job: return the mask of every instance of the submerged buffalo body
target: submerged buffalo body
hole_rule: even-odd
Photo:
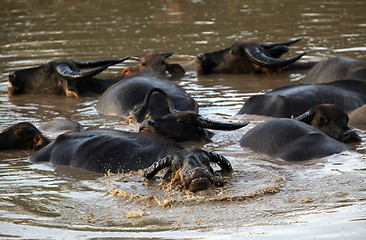
[[[312,68],[310,70],[305,77],[302,82],[306,84],[323,83],[339,80],[345,79],[360,80],[366,80],[366,61],[343,56],[334,57],[321,62],[317,64]]]
[[[134,171],[150,167],[155,168],[161,164],[162,159],[180,159],[182,164],[180,169],[176,163],[169,171],[174,175],[178,170],[182,169],[184,182],[187,183],[186,187],[194,191],[206,188],[211,184],[211,178],[206,177],[213,174],[212,168],[209,175],[206,171],[200,171],[201,166],[207,166],[207,160],[221,164],[224,170],[231,171],[231,165],[225,158],[217,154],[197,149],[184,149],[176,143],[165,138],[149,133],[134,133],[115,130],[104,129],[90,131],[65,133],[59,136],[50,144],[46,147],[32,155],[30,159],[31,162],[42,162],[46,161],[56,165],[65,165],[101,173],[105,173],[109,172],[114,173],[130,171]],[[165,163],[163,167],[169,167]],[[192,162],[192,157],[196,160]],[[152,177],[151,173],[147,176]]]
[[[249,131],[241,138],[240,143],[241,147],[247,147],[257,152],[268,154],[288,161],[300,161],[323,157],[349,150],[351,150],[351,147],[332,138],[310,125],[293,119],[285,119],[281,118],[267,121],[255,127]]]
[[[131,56],[130,59],[138,61],[138,65],[134,67],[130,68],[125,68],[122,73],[122,76],[127,76],[135,73],[142,72],[157,72],[164,76],[165,76],[167,71],[172,77],[179,76],[184,76],[185,70],[179,64],[173,63],[167,63],[165,60],[173,54],[173,52],[168,52],[164,53],[147,53],[143,55],[139,56]]]
[[[77,132],[82,131],[84,130],[84,126],[83,126],[79,123],[78,122],[66,119],[57,119],[49,122],[41,123],[39,127],[37,128],[41,131],[48,132],[68,132],[66,131]]]
[[[184,91],[184,89],[175,83],[168,80],[163,76],[157,73],[151,72],[147,72],[145,73],[138,73],[127,77],[122,81],[109,88],[100,98],[96,106],[96,110],[103,115],[116,116],[129,116],[131,112],[136,110],[140,106],[142,105],[150,90],[158,88],[164,91],[171,99],[176,109],[182,111],[198,112],[198,103]],[[147,113],[153,118],[165,115],[169,113],[169,107],[165,97],[158,93],[153,93],[153,94],[147,107]]]
[[[348,114],[350,120],[349,121],[350,125],[357,126],[358,128],[362,127],[362,129],[365,129],[366,121],[366,105],[364,105],[359,108],[356,109]]]
[[[287,45],[288,46],[300,40],[301,38],[289,41],[280,43],[258,43],[251,41],[244,41],[238,42],[226,49],[213,52],[200,54],[196,58],[197,70],[199,74],[220,73],[228,74],[239,73],[250,73],[273,72],[277,71],[286,67],[293,63],[302,57],[306,53],[303,53],[295,57],[288,59],[279,59],[282,55],[288,51]]]
[[[15,149],[34,150],[38,150],[49,144],[49,140],[41,134],[41,133],[35,126],[30,123],[26,122],[22,122],[10,126],[10,127],[4,129],[0,134],[0,150]]]
[[[360,142],[361,139],[356,132],[350,129],[348,125],[349,119],[347,113],[340,109],[337,105],[331,104],[320,104],[310,108],[308,111],[295,118],[295,119],[306,123],[316,128],[327,135],[339,141],[346,143],[356,142]]]
[[[16,71],[9,74],[9,82],[11,85],[8,89],[9,95],[28,94],[39,94],[62,95],[76,97],[86,95],[100,95],[109,87],[120,80],[122,78],[102,79],[93,77],[110,66],[120,63],[129,58],[128,56],[127,58],[106,60],[91,62],[79,62],[65,59],[63,60],[55,60],[37,67],[19,70]],[[85,69],[87,68],[96,68],[92,70],[81,72],[81,69]]]
[[[288,118],[293,116],[297,116],[303,113],[313,106],[326,103],[339,105],[338,106],[343,110],[347,112],[351,111],[361,106],[366,103],[366,82],[354,80],[341,80],[323,84],[305,85],[307,84],[299,85],[287,86],[270,91],[264,94],[256,95],[249,98],[245,103],[242,108],[237,114],[249,114],[262,115],[274,117],[284,117]]]
[[[139,120],[143,120],[139,128],[139,131],[145,131],[165,136],[176,141],[210,141],[210,139],[214,134],[206,129],[223,130],[235,130],[246,126],[249,122],[237,123],[227,123],[211,120],[203,117],[196,112],[186,111],[180,111],[176,109],[172,100],[169,95],[162,90],[157,88],[154,88],[149,92],[140,108],[136,111],[134,113],[135,118]],[[157,115],[150,111],[151,118],[146,118],[151,97],[154,92],[160,93],[161,95],[165,97],[169,112],[164,115]]]
[[[142,169],[148,167],[157,160],[166,156],[182,148],[179,145],[158,136],[150,134],[141,134],[124,132],[116,130],[103,129],[99,130],[94,130],[90,131],[65,133],[57,137],[51,144],[31,156],[31,162],[38,162],[47,161],[53,164],[60,165],[65,165],[88,170],[96,172],[105,173],[109,171],[113,173]]]

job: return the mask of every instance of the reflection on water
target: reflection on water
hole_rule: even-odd
[[[357,153],[347,152],[326,158],[300,163],[290,163],[240,148],[237,142],[246,131],[267,118],[251,116],[233,117],[246,99],[252,95],[289,84],[298,84],[306,72],[283,72],[270,75],[217,75],[199,76],[194,72],[188,72],[179,84],[198,101],[202,115],[218,120],[233,121],[252,120],[248,127],[232,132],[216,132],[212,142],[205,144],[186,143],[190,147],[200,147],[220,153],[231,161],[234,171],[224,187],[196,194],[177,191],[162,187],[159,180],[147,183],[140,174],[103,176],[90,172],[45,164],[30,164],[27,159],[31,151],[5,151],[0,153],[0,236],[4,238],[100,238],[137,239],[154,238],[174,239],[191,238],[224,238],[283,239],[304,238],[361,239],[365,234],[365,148],[366,132],[358,131],[364,141],[357,148]],[[30,0],[2,1],[1,15],[0,56],[0,127],[3,128],[15,122],[26,121],[38,124],[56,119],[69,119],[79,122],[87,128],[112,128],[136,131],[136,125],[127,126],[118,118],[100,116],[94,109],[97,98],[72,99],[59,96],[7,96],[7,74],[14,70],[37,65],[59,58],[70,58],[76,60],[97,60],[141,54],[145,52],[175,52],[168,62],[192,60],[195,55],[224,48],[241,39],[251,39],[263,42],[280,42],[302,36],[303,40],[293,45],[285,57],[291,57],[307,51],[302,61],[315,61],[341,55],[365,59],[366,17],[364,13],[366,2],[357,0],[324,2],[312,1],[244,1],[229,0],[212,3],[207,1],[105,1],[89,0],[79,1],[57,0],[48,1]],[[126,61],[107,70],[102,76],[117,76],[124,67],[134,65],[135,61]]]

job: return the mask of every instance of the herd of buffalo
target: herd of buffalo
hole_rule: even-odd
[[[166,59],[174,53],[150,53],[140,56],[131,56],[123,58],[90,62],[79,62],[71,60],[55,60],[37,67],[19,70],[9,74],[9,95],[30,94],[63,95],[70,97],[97,96],[99,99],[95,107],[98,112],[103,115],[132,117],[140,124],[138,133],[111,129],[87,130],[83,131],[77,123],[63,122],[55,122],[56,128],[69,124],[66,128],[73,130],[60,134],[55,140],[51,141],[41,133],[42,129],[38,129],[28,122],[22,122],[5,128],[0,135],[1,149],[25,149],[36,150],[30,157],[30,162],[49,162],[56,165],[66,165],[101,173],[145,170],[144,177],[153,178],[161,169],[166,169],[164,179],[169,179],[179,172],[185,188],[194,191],[202,190],[216,184],[219,173],[232,172],[232,166],[224,156],[200,149],[185,149],[178,143],[184,141],[209,141],[213,134],[211,130],[235,130],[246,126],[249,122],[235,123],[224,123],[205,118],[200,115],[198,104],[177,82],[188,71],[197,71],[197,74],[244,74],[271,73],[290,70],[306,70],[307,74],[301,84],[286,86],[261,94],[255,95],[246,100],[237,115],[248,114],[269,116],[275,118],[257,125],[246,133],[239,142],[240,146],[290,161],[300,161],[323,157],[354,148],[346,144],[361,141],[357,133],[349,128],[348,123],[365,124],[366,84],[366,61],[358,60],[347,57],[334,57],[319,63],[309,62],[297,62],[305,53],[289,59],[280,58],[289,50],[289,46],[302,39],[298,38],[290,41],[278,43],[257,43],[253,41],[242,41],[222,50],[197,55],[193,61],[182,63],[167,63]],[[121,75],[113,78],[100,78],[95,76],[111,66],[122,62],[128,59],[138,60],[137,66],[124,69]],[[210,165],[211,161],[221,166],[221,171],[214,171]]]

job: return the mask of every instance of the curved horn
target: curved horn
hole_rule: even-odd
[[[311,108],[310,110],[309,110],[306,112],[302,114],[295,118],[293,119],[307,123],[310,123],[313,118],[314,114],[314,110],[313,112]]]
[[[115,59],[105,60],[98,61],[80,62],[75,62],[76,65],[80,68],[92,68],[101,67],[107,65],[109,66],[117,64],[122,62],[130,58],[130,56],[127,57],[119,59]]]
[[[169,52],[163,53],[162,54],[165,58],[165,59],[169,57],[175,53],[172,51]]]
[[[267,49],[270,48],[281,45],[289,46],[303,39],[303,37],[301,37],[299,38],[285,42],[277,43],[261,43],[260,46]]]
[[[250,59],[253,63],[262,67],[273,68],[278,68],[286,66],[296,61],[302,57],[306,52],[303,53],[295,57],[288,59],[277,59],[266,56],[262,51],[260,51],[258,47],[254,46],[250,46],[245,49],[246,54],[250,57]]]
[[[230,162],[223,156],[216,153],[212,152],[205,151],[203,150],[205,154],[210,160],[212,162],[216,163],[220,166],[222,170],[227,171],[232,171],[232,166]]]
[[[108,68],[109,66],[117,64],[124,61],[130,57],[126,57],[126,58],[110,60],[106,60],[93,62],[76,62],[76,66],[83,68],[89,68],[93,67],[100,66],[100,64],[103,64],[103,66],[93,70],[82,72],[75,71],[71,69],[69,65],[65,64],[61,64],[57,65],[56,70],[56,71],[66,79],[69,80],[82,79],[92,77],[98,74]]]
[[[136,117],[139,121],[143,121],[146,115],[146,111],[150,101],[151,97],[154,92],[158,92],[164,96],[169,108],[169,112],[172,113],[176,111],[174,105],[174,104],[171,99],[166,93],[166,92],[159,88],[152,88],[147,94],[141,106],[138,110],[135,111],[135,115]]]
[[[144,177],[148,179],[152,178],[154,176],[161,170],[167,167],[171,166],[172,161],[174,156],[170,155],[171,156],[168,156],[159,160],[151,165],[144,173]]]
[[[81,79],[92,77],[98,74],[103,71],[110,66],[108,65],[106,65],[97,69],[91,70],[90,71],[80,72],[72,70],[69,65],[65,64],[59,64],[56,68],[57,72],[66,79],[68,80],[72,80]]]
[[[201,117],[203,116],[198,116],[196,120],[196,124],[200,127],[205,128],[216,130],[235,130],[243,127],[250,123],[249,122],[239,123],[226,123],[215,121],[205,118]]]
[[[132,55],[134,56],[130,56],[130,58],[131,60],[140,61],[141,56],[137,55]]]

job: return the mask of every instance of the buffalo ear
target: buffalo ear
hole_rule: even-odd
[[[43,146],[44,142],[43,141],[43,137],[42,139],[41,134],[40,136],[39,134],[35,136],[33,140],[33,144],[32,146],[33,150],[37,150]]]
[[[166,69],[169,73],[170,74],[174,76],[179,75],[184,75],[185,73],[185,71],[181,65],[174,63],[172,64],[168,64],[166,65]]]
[[[66,96],[70,97],[79,98],[79,96],[78,91],[70,88],[69,88],[64,92],[66,92]]]
[[[140,70],[136,68],[126,68],[122,71],[121,76],[124,77],[131,75],[135,73],[140,72]]]
[[[122,71],[121,76],[123,76],[124,77],[130,75],[134,73],[130,70],[132,69],[126,68]]]

